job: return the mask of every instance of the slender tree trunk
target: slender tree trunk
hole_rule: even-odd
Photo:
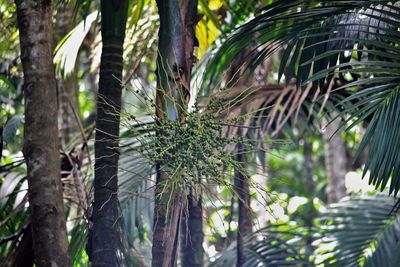
[[[243,236],[244,236],[252,231],[252,217],[250,205],[250,201],[249,178],[238,170],[235,171],[234,186],[235,190],[238,197],[238,221],[237,244],[236,248],[237,250],[237,258],[236,267],[242,267],[246,260],[245,250],[243,240]],[[240,142],[237,146],[237,161],[241,164],[243,168],[246,168],[245,148]]]
[[[341,135],[342,130],[336,131],[341,127],[341,122],[339,118],[337,118],[326,126],[323,130],[324,149],[325,157],[325,164],[327,172],[328,180],[328,185],[326,191],[327,195],[328,203],[335,203],[340,201],[346,194],[345,182],[346,168],[346,151],[344,142]]]
[[[93,227],[91,239],[91,250],[92,261],[94,266],[125,266],[125,261],[122,250],[121,239],[121,217],[118,196],[118,167],[119,153],[118,149],[120,116],[122,88],[121,84],[123,65],[123,45],[124,41],[128,7],[128,0],[113,1],[109,0],[101,0],[101,11],[102,41],[103,45],[101,58],[99,88],[97,107],[96,135],[95,140],[95,169],[93,215]]]
[[[187,206],[188,211],[183,213],[182,221],[181,242],[181,265],[187,267],[199,267],[204,266],[204,255],[203,244],[204,238],[203,227],[202,204],[201,192],[194,193],[192,189],[192,191],[188,197],[188,201]]]
[[[35,0],[16,0],[18,23],[20,36],[21,58],[24,74],[25,112],[24,155],[27,163],[28,177],[28,193],[30,206],[33,242],[36,266],[70,266],[64,211],[61,181],[60,176],[60,166],[57,121],[57,98],[55,72],[52,60],[52,41],[51,1]]]
[[[243,242],[243,236],[251,232],[252,230],[252,213],[250,205],[250,197],[249,178],[238,170],[235,170],[234,183],[234,187],[238,200],[238,228],[236,236],[236,258],[237,256],[236,267],[242,267],[246,260],[245,250]],[[242,86],[250,86],[251,82],[249,79],[251,76],[245,68],[244,63],[249,52],[248,50],[243,50],[237,57],[233,63],[232,63],[227,75],[227,87]],[[236,148],[237,152],[237,161],[241,164],[243,168],[247,168],[247,163],[245,155],[245,149],[243,145],[239,143]],[[242,136],[244,131],[239,127],[237,135]]]
[[[160,18],[159,43],[159,55],[157,61],[157,77],[158,89],[156,97],[156,114],[160,123],[166,120],[170,120],[184,122],[185,118],[183,112],[187,105],[190,95],[190,82],[193,59],[193,51],[195,35],[197,4],[197,0],[157,0]],[[173,202],[168,204],[169,190],[163,187],[164,182],[169,178],[167,174],[161,171],[161,164],[158,164],[157,171],[157,178],[155,190],[155,209],[153,243],[152,252],[152,267],[169,267],[176,266],[177,247],[179,238],[179,227],[182,210],[182,206],[184,199],[183,192],[177,192]],[[167,205],[170,205],[168,215],[167,212]]]
[[[64,78],[60,77],[57,78],[57,84],[59,95],[59,126],[62,146],[65,147],[79,131],[78,123],[75,117],[74,111],[79,114],[78,88],[77,73],[74,71]],[[74,0],[67,3],[58,3],[57,8],[57,13],[55,27],[55,38],[57,43],[62,40],[62,38],[72,30],[74,26],[73,21],[73,11],[76,1]]]
[[[312,156],[312,143],[307,136],[303,136],[304,140],[304,145],[303,150],[304,160],[303,165],[306,182],[306,187],[309,193],[308,198],[313,199],[316,193],[315,190],[315,183],[313,179],[313,166],[314,164]],[[309,203],[309,212],[307,218],[305,218],[305,225],[308,229],[309,233],[306,238],[306,242],[305,251],[306,255],[308,256],[312,254],[313,250],[312,246],[311,246],[313,239],[312,235],[310,234],[314,225],[313,222],[317,215],[317,211],[312,203]]]

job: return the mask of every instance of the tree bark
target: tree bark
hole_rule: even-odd
[[[51,1],[37,0],[17,0],[16,2],[21,51],[21,58],[24,74],[25,110],[24,155],[27,163],[28,177],[28,190],[31,218],[33,242],[36,266],[70,266],[64,211],[61,181],[60,176],[60,166],[57,121],[57,98],[55,72],[52,60],[52,41]]]
[[[99,90],[97,104],[97,114],[95,144],[95,169],[93,215],[93,228],[90,242],[92,251],[89,251],[94,266],[125,266],[125,259],[121,242],[121,216],[119,208],[118,194],[118,167],[119,153],[118,149],[119,141],[119,130],[122,88],[121,84],[123,65],[123,45],[124,41],[128,7],[128,0],[113,1],[109,0],[101,0],[101,13],[102,41],[103,45],[101,59],[99,85]]]
[[[203,228],[202,203],[201,192],[194,193],[192,189],[188,197],[187,212],[184,212],[182,216],[181,237],[181,265],[187,267],[199,267],[204,266],[204,252],[203,245],[204,237]]]
[[[183,112],[187,105],[190,95],[190,83],[193,60],[193,50],[195,37],[195,33],[197,5],[197,0],[157,0],[160,18],[159,43],[159,53],[157,61],[157,80],[158,88],[156,96],[156,115],[158,118],[158,123],[168,120],[184,122],[185,118]],[[162,187],[164,183],[168,178],[168,174],[161,171],[161,162],[157,167],[157,177],[155,189],[155,210],[152,255],[152,267],[171,267],[176,266],[178,240],[182,209],[184,200],[183,192],[177,192],[173,202],[169,204],[169,214],[167,214],[168,196],[168,189]]]
[[[245,248],[244,249],[243,236],[244,236],[252,231],[252,217],[250,205],[250,201],[249,178],[238,170],[235,170],[234,186],[238,199],[238,218],[237,243],[236,247],[237,253],[237,258],[236,267],[242,267],[246,261]],[[238,163],[242,164],[242,168],[246,168],[245,148],[240,142],[237,146],[237,159]],[[240,129],[238,134],[240,134]]]
[[[74,110],[79,116],[79,102],[78,97],[79,93],[78,88],[77,73],[74,71],[64,78],[57,76],[57,84],[59,95],[59,124],[61,143],[63,147],[69,144],[72,139],[79,131],[78,123],[75,117]],[[55,38],[57,43],[61,41],[74,27],[73,20],[73,11],[76,1],[73,0],[67,3],[62,2],[57,5],[57,13],[55,27]]]
[[[342,130],[336,131],[340,128],[341,124],[340,118],[337,118],[329,124],[325,121],[325,127],[323,130],[324,150],[325,156],[325,164],[327,172],[328,180],[328,185],[326,190],[328,203],[336,203],[340,201],[346,194],[345,182],[346,168],[346,151],[344,142],[342,139]]]

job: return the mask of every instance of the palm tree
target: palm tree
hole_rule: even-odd
[[[16,1],[17,8],[18,24],[20,35],[21,59],[24,72],[25,104],[26,102],[25,116],[24,155],[26,160],[28,173],[30,214],[35,261],[38,266],[70,266],[68,249],[60,173],[60,164],[58,148],[57,109],[57,97],[55,73],[52,61],[52,34],[52,14],[51,1]]]
[[[125,0],[115,1],[102,0],[101,7],[102,55],[100,70],[99,87],[97,105],[97,112],[95,146],[95,176],[94,181],[93,228],[89,231],[88,253],[94,266],[104,265],[109,266],[125,266],[125,261],[121,238],[121,219],[118,197],[118,187],[119,133],[122,87],[121,83],[123,63],[123,48],[129,1]]]
[[[195,31],[197,7],[197,1],[188,1],[158,0],[157,2],[160,18],[160,22],[157,67],[157,80],[156,109],[157,123],[162,124],[169,120],[183,123],[185,120],[185,113],[190,96],[190,88],[191,72],[193,63],[193,52],[195,41]],[[179,190],[175,191],[165,185],[169,178],[167,173],[161,170],[163,167],[161,161],[157,165],[157,174],[155,192],[154,228],[152,254],[152,267],[159,267],[176,266],[179,231],[183,206],[186,196]],[[196,250],[202,251],[201,244],[191,243],[187,242],[187,246],[196,246]],[[175,194],[172,203],[169,201],[171,194]],[[202,262],[202,256],[194,257]],[[159,136],[164,134],[161,132],[157,132]],[[183,257],[183,259],[194,259],[187,257]],[[198,266],[198,262],[192,266]],[[188,213],[189,215],[200,216]],[[192,234],[188,233],[189,238]]]

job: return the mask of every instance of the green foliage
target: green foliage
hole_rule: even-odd
[[[246,48],[252,48],[252,52],[248,58],[247,67],[253,68],[275,53],[283,47],[283,52],[280,64],[279,77],[285,76],[287,84],[292,78],[296,79],[297,90],[304,92],[304,97],[314,113],[319,113],[330,101],[329,107],[338,109],[342,117],[348,116],[347,122],[353,120],[351,127],[364,120],[373,119],[357,156],[365,149],[367,144],[373,145],[380,152],[369,156],[365,171],[370,170],[372,174],[370,182],[383,191],[391,176],[393,178],[389,192],[397,193],[400,188],[399,178],[398,149],[397,142],[400,138],[400,131],[396,130],[398,111],[394,109],[399,82],[398,69],[399,52],[397,46],[400,41],[398,33],[399,7],[388,1],[325,1],[278,1],[266,6],[260,14],[235,31],[219,49],[207,68],[203,87],[208,87],[216,82],[216,78],[226,69],[236,55]],[[341,80],[341,85],[335,85],[335,76]],[[258,43],[254,45],[254,36],[257,36]],[[322,96],[319,102],[315,101],[318,95]],[[296,105],[303,105],[302,101]]]
[[[392,213],[393,206],[395,202],[394,198],[381,195],[375,196],[356,196],[345,200],[330,207],[320,217],[321,223],[317,231],[315,244],[317,248],[315,252],[317,265],[323,263],[323,266],[387,266],[397,266],[398,262],[400,241],[399,236],[399,223],[398,216]]]
[[[21,240],[26,232],[24,231],[28,224],[28,214],[26,205],[27,201],[27,181],[25,175],[24,176],[25,171],[24,167],[20,167],[17,165],[6,172],[0,171],[0,181],[1,183],[0,190],[0,256],[4,259],[12,253],[9,253],[16,250],[22,245],[22,249],[24,249],[23,244]]]
[[[398,109],[400,105],[400,90],[397,88],[390,91],[386,97],[382,99],[371,122],[360,145],[356,158],[360,155],[369,143],[370,147],[369,149],[375,153],[369,153],[366,162],[363,177],[370,169],[370,183],[383,190],[390,181],[389,193],[394,192],[396,196],[400,188],[400,157],[398,151],[400,151],[400,117],[398,113]]]
[[[244,247],[246,256],[246,260],[243,265],[244,267],[267,266],[312,266],[299,251],[295,244],[298,240],[296,238],[297,234],[293,234],[290,239],[285,240],[285,232],[274,231],[273,228],[268,227],[247,235],[244,239]],[[235,266],[236,260],[236,243],[233,243],[231,247],[226,250],[213,262],[208,266],[212,267]]]
[[[24,116],[17,115],[13,117],[6,123],[6,124],[3,130],[3,141],[7,143],[11,142],[13,138],[16,134],[18,129],[20,128],[21,123],[23,123],[24,117]]]
[[[56,67],[57,74],[64,78],[68,76],[74,71],[78,53],[83,42],[86,36],[89,32],[92,26],[96,21],[98,17],[98,13],[99,12],[95,11],[90,14],[82,21],[70,32],[60,41],[55,49],[54,63]]]

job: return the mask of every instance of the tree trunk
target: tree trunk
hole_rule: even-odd
[[[250,197],[249,178],[238,170],[235,170],[234,183],[234,188],[238,201],[238,227],[236,237],[236,258],[237,256],[236,267],[242,267],[246,260],[245,250],[243,242],[243,236],[251,232],[252,230],[252,216]],[[249,79],[251,76],[245,68],[244,63],[249,53],[250,52],[246,49],[238,54],[228,71],[227,76],[227,87],[242,86],[247,86],[251,87],[251,82]],[[236,158],[237,162],[241,164],[243,168],[247,168],[247,163],[245,155],[245,149],[243,145],[239,143],[236,148],[237,152],[237,156]],[[243,136],[243,128],[238,128],[237,136]]]
[[[303,137],[304,142],[303,151],[304,160],[303,165],[306,182],[306,187],[309,194],[307,197],[311,200],[316,196],[315,188],[315,183],[313,179],[313,166],[314,164],[312,156],[312,142],[308,137],[306,133]],[[313,248],[311,245],[313,240],[313,236],[311,234],[314,224],[313,220],[317,217],[318,213],[314,206],[312,202],[308,204],[308,215],[305,219],[305,225],[308,229],[309,233],[306,238],[305,254],[309,256],[313,253]]]
[[[246,258],[244,246],[243,241],[243,236],[244,236],[252,231],[252,217],[250,205],[249,177],[244,174],[238,170],[235,170],[234,186],[238,199],[238,219],[237,242],[237,258],[236,267],[240,267],[244,265]],[[242,168],[246,168],[245,148],[240,142],[237,146],[237,159],[238,163],[242,164]],[[240,134],[240,129],[238,134]]]
[[[55,72],[52,60],[52,20],[51,1],[35,0],[16,0],[18,23],[20,36],[21,58],[24,73],[25,113],[24,154],[27,163],[28,177],[28,192],[31,216],[33,242],[36,264],[38,266],[70,266],[64,211],[61,181],[60,176],[60,166],[57,121],[57,98]]]
[[[121,101],[122,89],[121,83],[123,66],[123,45],[124,41],[128,7],[128,0],[113,1],[109,0],[101,0],[101,12],[102,42],[103,44],[100,69],[99,90],[97,104],[97,113],[95,147],[95,167],[94,190],[93,217],[93,229],[91,239],[91,251],[89,251],[94,266],[124,266],[125,264],[121,242],[121,216],[119,208],[118,194],[118,167],[119,153],[118,149]]]
[[[324,147],[325,159],[325,164],[327,172],[328,180],[328,185],[326,190],[327,194],[327,199],[329,204],[339,202],[346,194],[345,182],[346,168],[346,154],[345,145],[341,135],[342,130],[336,131],[340,128],[341,124],[340,118],[337,118],[329,124],[324,127],[323,132]]]
[[[193,51],[195,35],[197,4],[197,0],[157,0],[160,18],[159,43],[159,53],[157,61],[157,78],[158,88],[156,96],[156,113],[159,123],[168,120],[184,122],[185,118],[183,112],[187,105],[190,95],[190,83],[193,60]],[[168,174],[161,171],[161,164],[159,163],[157,167],[157,179],[155,189],[155,208],[152,255],[152,267],[169,267],[176,266],[177,247],[178,243],[180,221],[184,199],[183,192],[177,192],[175,197],[173,203],[168,204],[168,189],[162,187],[164,183],[168,178]],[[167,215],[167,205],[169,205],[169,212]]]
[[[59,126],[62,146],[64,147],[69,144],[72,139],[79,131],[78,123],[75,117],[74,111],[79,114],[78,88],[77,73],[74,71],[64,78],[60,77],[57,78],[57,84],[59,95]],[[55,27],[55,38],[57,43],[61,41],[74,27],[73,20],[73,11],[75,4],[74,0],[67,3],[62,2],[57,5],[57,13]]]
[[[181,245],[181,265],[185,267],[199,267],[204,266],[204,253],[203,244],[204,238],[203,227],[202,204],[201,192],[194,193],[192,189],[192,191],[188,197],[187,212],[183,212],[182,218]]]

